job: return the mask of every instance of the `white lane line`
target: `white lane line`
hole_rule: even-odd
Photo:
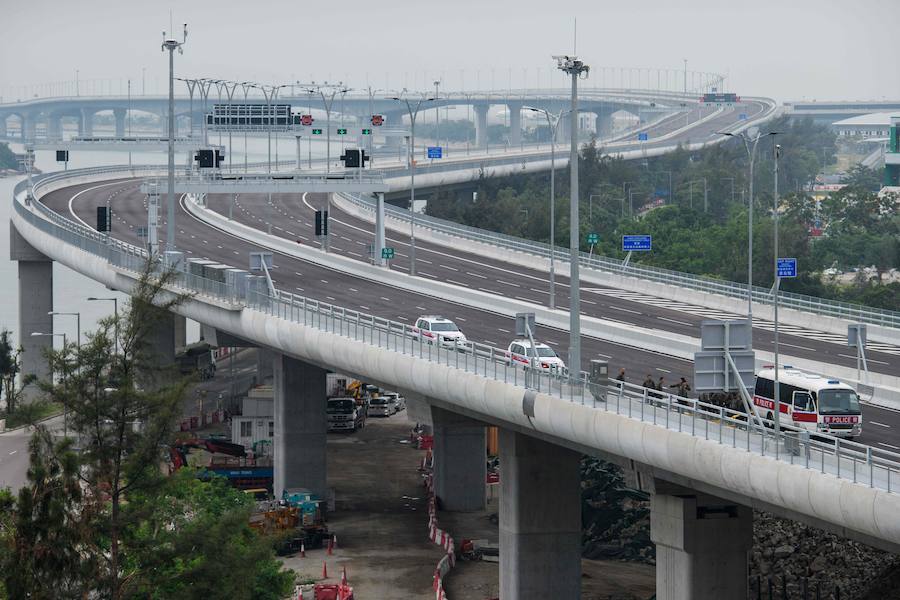
[[[885,365],[888,365],[889,363],[872,359],[871,358],[867,358],[867,362],[869,363],[873,363]],[[839,356],[851,359],[857,359],[857,356],[853,355],[839,354],[837,355]]]
[[[299,287],[296,287],[295,289],[302,292],[303,290],[304,292],[303,288]]]
[[[379,298],[387,302],[389,302],[391,301],[390,298],[388,298],[383,296]]]
[[[519,284],[508,282],[498,279],[497,282],[498,283],[510,286],[517,287],[521,287]]]
[[[598,302],[591,301],[584,298],[582,298],[579,300],[583,303],[591,304],[592,305],[596,305],[597,303]]]
[[[483,340],[483,343],[490,346],[496,346],[496,342],[489,340]]]
[[[868,421],[868,423],[874,425],[886,428],[890,428],[891,426],[887,424],[882,423],[873,421]]]
[[[456,319],[457,320],[462,322],[466,322],[466,319],[462,317],[457,316]]]
[[[323,279],[321,280],[320,281],[324,284],[328,284],[328,281]]]
[[[425,311],[428,310],[424,307],[420,306],[416,306],[416,309],[421,311]]]
[[[443,265],[439,265],[440,267],[457,272],[460,270],[456,268],[451,266],[445,265],[441,264]]]
[[[475,273],[469,272],[467,270],[466,274],[477,278],[483,279],[487,279],[487,277],[483,275]]]
[[[805,350],[810,351],[815,351],[815,349],[798,345],[788,343],[784,342],[779,342],[780,347],[781,346],[786,346]]]
[[[360,308],[365,311],[369,311],[370,309],[370,307],[364,305],[360,305]]]
[[[549,292],[544,290],[533,288],[529,288],[531,292],[532,291],[535,292],[549,295]]]
[[[326,296],[326,300],[327,299],[331,301],[335,301],[335,298],[330,296]]]
[[[347,254],[360,258],[362,258],[362,255],[358,253],[351,251],[347,251]]]
[[[340,238],[348,242],[352,242],[353,241],[351,238],[341,235]]]
[[[900,447],[882,442],[878,442],[879,445],[889,448],[893,450],[900,450]]]
[[[434,279],[436,279],[438,278],[434,275],[426,272],[420,271],[418,271],[419,276],[420,275]]]
[[[18,451],[19,450],[14,450],[10,452],[9,451],[9,455],[13,455],[17,453]]]
[[[358,292],[358,289],[350,287],[351,288],[348,288],[349,291],[354,293]]]
[[[502,328],[498,328],[498,331],[508,334],[510,333],[510,331]]]
[[[610,355],[606,355],[601,353],[597,353],[598,356],[609,359],[612,358]]]
[[[405,321],[409,321],[410,320],[406,317],[401,315],[398,315],[396,318],[399,320]]]
[[[526,298],[519,296],[515,296],[515,299],[517,299],[524,302],[530,303],[534,303],[534,300],[532,299]]]
[[[664,321],[682,325],[687,326],[692,326],[692,324],[687,322],[677,320],[658,316],[657,319]]]
[[[615,310],[619,310],[617,311],[641,315],[642,313],[639,311],[618,307],[610,305],[609,308]]]
[[[481,291],[488,293],[495,294],[497,293],[493,290],[488,289],[479,287],[480,288],[476,288],[480,291]]]
[[[669,370],[657,367],[656,370],[666,373],[671,373],[671,371]]]
[[[417,258],[417,261],[420,262],[427,264],[433,264],[433,262],[425,259],[419,258]]]
[[[295,275],[300,276],[302,277],[302,273],[298,272],[295,272]]]
[[[455,282],[457,281],[447,279],[447,282],[453,285],[456,285],[464,287],[470,287],[469,285],[461,282]]]

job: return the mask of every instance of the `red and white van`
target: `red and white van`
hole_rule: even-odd
[[[779,398],[781,405],[781,414],[790,417],[790,421],[781,421],[810,431],[846,438],[855,438],[861,434],[862,426],[861,407],[858,395],[852,387],[835,379],[805,372],[786,366],[779,369]],[[765,366],[757,375],[753,398],[754,403],[764,418],[774,420],[775,403],[774,394],[774,366]]]

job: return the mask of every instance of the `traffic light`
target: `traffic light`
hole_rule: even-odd
[[[382,126],[384,122],[384,116],[382,115],[372,115],[371,120],[371,124],[374,126]]]
[[[97,223],[96,230],[99,232],[109,232],[111,229],[110,208],[106,206],[97,206]]]
[[[219,168],[220,164],[224,159],[224,154],[221,150],[201,149],[195,154],[194,159],[198,164],[199,168]]]
[[[364,150],[360,149],[346,149],[345,154],[340,156],[340,160],[343,160],[345,168],[362,168],[365,166],[365,162],[370,160],[370,157],[366,155]]]
[[[315,214],[315,236],[324,236],[328,234],[328,211],[324,210],[317,210]]]

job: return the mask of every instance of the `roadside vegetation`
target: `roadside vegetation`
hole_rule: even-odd
[[[283,570],[275,557],[271,542],[248,527],[253,499],[233,489],[222,479],[198,479],[194,471],[186,468],[169,475],[167,454],[181,413],[187,381],[160,364],[148,340],[162,312],[182,299],[163,300],[162,290],[171,275],[146,273],[140,280],[126,310],[117,317],[104,318],[79,349],[75,344],[47,353],[56,381],[40,381],[44,401],[68,407],[67,438],[37,423],[29,446],[30,460],[27,485],[16,494],[0,492],[0,598],[64,599],[68,598],[151,599],[207,599],[213,597],[255,600],[274,600],[287,596],[293,583],[293,575]]]
[[[0,170],[8,169],[13,170],[18,170],[18,165],[15,155],[10,149],[8,144],[0,142]]]
[[[762,132],[777,131],[777,136],[764,135],[758,146],[754,180],[754,284],[769,287],[773,284],[773,145],[776,141],[784,149],[779,163],[780,255],[798,258],[801,277],[781,281],[783,290],[900,311],[900,281],[890,281],[885,276],[900,267],[900,221],[895,198],[878,198],[879,173],[863,167],[854,167],[844,175],[846,186],[818,204],[809,191],[818,174],[835,161],[837,149],[833,132],[812,122],[780,119],[769,124]],[[660,157],[627,161],[611,157],[593,142],[583,145],[579,160],[581,249],[588,252],[587,233],[600,234],[593,253],[622,259],[621,236],[625,234],[653,234],[653,252],[634,254],[631,262],[746,283],[747,272],[748,188],[748,157],[742,141],[735,139],[709,149],[693,152],[681,149]],[[427,211],[430,215],[511,235],[549,243],[549,176],[542,173],[480,180],[475,200],[448,192],[429,200]],[[556,172],[556,244],[567,248],[569,236],[569,177],[567,169]],[[833,276],[839,271],[859,274],[845,282]],[[824,235],[813,235],[818,220]]]

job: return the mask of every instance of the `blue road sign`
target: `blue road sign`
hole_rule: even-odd
[[[648,134],[645,132],[643,132],[638,134],[638,140],[641,141],[647,141],[648,139]]]
[[[739,115],[739,119],[742,120],[746,120],[748,117],[749,116],[745,113],[740,113]]]
[[[639,251],[651,251],[652,247],[652,239],[651,235],[623,235],[622,242],[622,250],[626,252]]]
[[[797,277],[797,258],[777,258],[777,276],[781,278],[793,278]]]
[[[438,159],[442,158],[442,147],[427,147],[427,158],[432,159]]]

